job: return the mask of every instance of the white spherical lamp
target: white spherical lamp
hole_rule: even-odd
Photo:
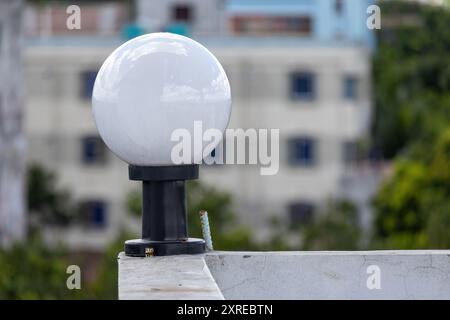
[[[182,129],[194,136],[194,126],[200,122],[202,130],[215,129],[223,132],[227,127],[231,111],[231,99],[230,86],[224,70],[212,53],[196,41],[183,36],[167,33],[153,33],[134,38],[117,48],[105,61],[99,71],[94,85],[92,101],[94,119],[100,135],[109,149],[121,159],[129,164],[129,176],[131,180],[141,180],[143,185],[142,239],[125,241],[125,254],[133,256],[183,254],[204,252],[204,240],[188,238],[187,231],[185,196],[185,180],[198,178],[198,163],[203,157],[203,148],[191,148],[189,159],[181,164],[173,162],[173,149],[177,142],[172,135],[177,130]],[[201,145],[211,147],[211,142],[201,140]]]
[[[231,110],[231,99],[230,86],[226,75],[221,65],[211,52],[194,40],[183,36],[167,33],[153,33],[134,38],[116,49],[106,60],[100,69],[95,82],[92,101],[94,118],[100,135],[108,147],[120,158],[129,164],[143,166],[159,166],[172,165],[171,153],[175,142],[170,138],[176,129],[186,129],[192,133],[195,121],[201,122],[203,130],[214,128],[223,132],[227,126]],[[196,159],[202,159],[201,150],[192,150],[191,163]]]

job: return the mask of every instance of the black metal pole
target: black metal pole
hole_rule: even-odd
[[[125,254],[131,256],[167,255],[203,253],[205,250],[205,243],[203,239],[189,238],[187,230],[187,218],[185,180],[198,178],[198,165],[172,166],[150,167],[135,166],[129,165],[129,174],[130,180],[135,180],[142,181],[142,239],[129,240],[125,242]]]
[[[186,208],[185,181],[143,181],[142,186],[143,190],[142,205],[143,210],[142,215],[142,238],[145,239],[158,241],[177,240],[187,240],[187,225]]]

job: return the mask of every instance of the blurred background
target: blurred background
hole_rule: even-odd
[[[261,176],[257,165],[226,165],[202,166],[199,180],[188,183],[189,234],[201,238],[199,210],[208,210],[215,250],[319,250],[432,249],[450,248],[450,12],[449,1],[295,0],[236,0],[24,1],[0,0],[0,299],[115,299],[117,295],[117,253],[123,250],[124,239],[140,237],[140,184],[128,180],[127,165],[112,154],[99,138],[91,113],[91,94],[97,72],[106,57],[123,42],[145,33],[165,31],[185,35],[198,41],[211,50],[224,67],[231,85],[233,101],[231,128],[280,129],[280,170],[275,176]],[[82,290],[68,290],[66,267],[75,264],[82,269]],[[381,29],[370,30],[366,21],[377,11],[366,10],[374,3],[380,7]],[[77,12],[67,8],[71,5],[79,6],[81,28],[69,29],[66,20]]]

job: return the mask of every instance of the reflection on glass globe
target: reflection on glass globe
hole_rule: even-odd
[[[94,117],[99,132],[106,145],[119,157],[131,165],[150,166],[173,165],[171,158],[171,151],[176,142],[171,141],[172,132],[177,129],[184,128],[188,130],[194,139],[194,121],[201,121],[203,131],[210,129],[217,129],[223,132],[228,125],[231,109],[231,96],[229,83],[223,68],[213,54],[196,41],[183,36],[167,33],[153,33],[134,38],[116,49],[104,62],[97,76],[94,87],[92,100]],[[202,150],[192,150],[192,160],[200,158]],[[211,144],[207,141],[202,141],[203,147]]]

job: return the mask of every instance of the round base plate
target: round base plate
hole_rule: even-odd
[[[205,242],[203,239],[189,238],[185,240],[161,241],[157,241],[142,239],[125,240],[125,254],[128,256],[138,257],[155,256],[161,256],[185,254],[199,254],[205,252]]]

